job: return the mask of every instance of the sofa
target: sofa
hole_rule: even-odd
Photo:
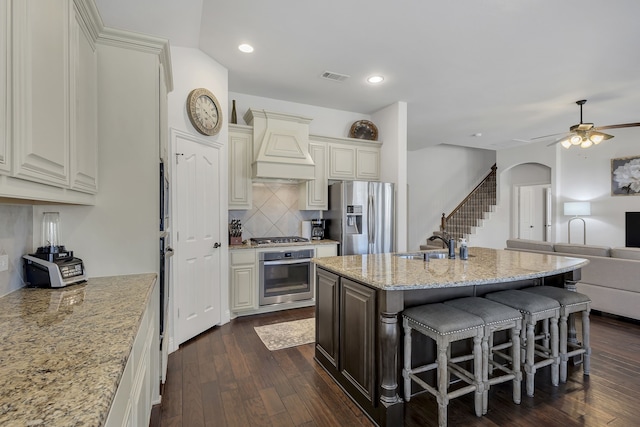
[[[592,301],[591,309],[598,311],[640,320],[640,248],[616,247],[561,243],[554,243],[523,239],[509,239],[506,243],[506,250],[522,251],[582,258],[590,260],[589,264],[582,268],[581,280],[576,284],[578,292],[588,295]]]

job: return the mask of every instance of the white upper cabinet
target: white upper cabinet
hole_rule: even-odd
[[[11,125],[11,66],[10,56],[11,54],[11,0],[0,0],[0,174],[10,172],[10,164],[9,160],[11,155],[10,147]]]
[[[251,166],[253,150],[252,142],[253,140],[253,128],[246,126],[231,124],[229,126],[229,145],[228,149],[229,163],[229,184],[228,209],[239,209],[248,210],[252,208],[252,181],[251,177],[252,171]]]
[[[45,2],[37,0],[24,0],[13,2],[14,46],[13,58],[14,68],[14,153],[15,159],[13,176],[59,186],[69,185],[70,107],[70,33],[71,3],[67,0],[49,0]]]
[[[0,40],[0,54],[11,66],[2,65],[0,91],[6,92],[2,100],[11,99],[12,105],[3,105],[0,116],[3,124],[0,140],[0,170],[9,175],[0,180],[0,196],[57,202],[92,203],[98,186],[98,134],[97,83],[98,67],[96,46],[98,14],[91,0],[0,0],[0,20],[2,24]],[[47,184],[38,186],[29,183]]]
[[[315,164],[315,179],[303,182],[299,184],[299,210],[326,210],[328,207],[328,189],[327,166],[327,143],[318,141],[309,141],[309,152]]]
[[[74,18],[71,24],[71,59],[73,67],[71,69],[71,109],[72,113],[71,122],[70,158],[71,162],[71,188],[80,191],[95,193],[98,188],[98,142],[97,79],[98,70],[96,46],[89,30],[78,9],[74,7]]]
[[[322,138],[328,142],[328,155],[329,159],[328,176],[328,180],[361,180],[378,181],[380,178],[380,148],[383,143],[376,141],[367,141],[350,138],[335,138],[312,136],[315,138]]]
[[[380,179],[380,147],[357,147],[356,152],[356,179],[361,180],[365,180],[376,181]]]

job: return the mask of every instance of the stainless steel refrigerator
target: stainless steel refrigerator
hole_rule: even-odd
[[[324,215],[328,238],[339,242],[339,254],[344,255],[395,252],[395,202],[394,183],[355,181],[344,181],[335,183],[329,186],[329,209]]]

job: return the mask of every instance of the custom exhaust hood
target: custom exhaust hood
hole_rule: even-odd
[[[257,181],[274,179],[285,180],[304,181],[314,179],[315,164],[309,153],[308,145],[309,125],[312,119],[301,116],[254,109],[248,109],[243,118],[247,124],[253,127],[253,148],[252,179]]]

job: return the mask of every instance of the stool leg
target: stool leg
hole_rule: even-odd
[[[558,386],[559,382],[559,348],[558,350],[559,344],[558,317],[552,317],[550,320],[551,337],[550,335],[551,343],[551,355],[553,362],[551,365],[551,377],[552,385]]]
[[[526,328],[526,356],[525,361],[526,383],[527,396],[533,397],[534,393],[534,377],[536,368],[534,364],[535,348],[535,323],[527,319]]]
[[[492,358],[492,354],[491,350],[493,342],[493,332],[486,327],[481,346],[482,356],[482,368],[480,371],[482,373],[482,377],[481,381],[483,385],[482,402],[482,415],[486,414],[488,410],[488,398],[489,382],[488,378],[491,365],[489,362]],[[474,371],[474,374],[479,371]]]
[[[486,400],[488,396],[485,392],[485,385],[483,382],[483,373],[486,369],[483,369],[484,352],[483,345],[485,345],[484,337],[476,336],[473,338],[474,344],[473,352],[474,360],[474,381],[476,386],[476,390],[474,394],[475,398],[474,399],[476,416],[480,417],[487,412]]]
[[[550,348],[549,343],[549,339],[550,335],[549,330],[549,319],[544,319],[542,322],[542,332],[544,336],[543,341],[542,339],[542,344],[544,348]]]
[[[522,374],[520,368],[520,329],[516,327],[511,330],[511,336],[512,346],[511,350],[512,364],[512,368],[515,376],[512,384],[513,390],[513,399],[514,403],[519,404],[521,403],[521,386]]]
[[[411,345],[412,341],[411,334],[412,328],[406,325],[408,321],[404,320],[404,367],[402,372],[404,381],[404,398],[406,402],[409,402],[411,397],[411,381],[410,377],[411,367]]]
[[[589,375],[590,371],[590,356],[591,352],[590,343],[590,328],[589,309],[582,311],[582,325],[583,345],[585,352],[583,356],[583,371],[584,375]]]
[[[560,317],[559,328],[559,345],[560,367],[560,381],[564,383],[567,379],[567,365],[568,361],[567,350],[568,352],[567,345],[568,334],[567,325],[568,316],[563,309],[563,313]]]
[[[447,356],[450,344],[439,342],[438,347],[437,364],[438,394],[437,398],[438,406],[438,421],[439,427],[447,427],[447,407],[449,402],[448,391],[448,358]]]

